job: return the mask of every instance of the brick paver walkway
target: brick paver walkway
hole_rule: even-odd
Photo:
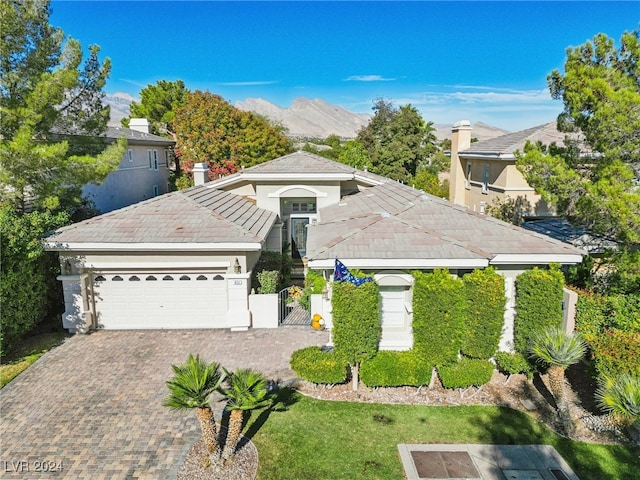
[[[189,353],[198,353],[207,361],[218,361],[229,370],[244,367],[258,369],[272,379],[286,380],[293,376],[288,363],[292,351],[310,345],[324,345],[328,340],[327,332],[316,332],[307,327],[284,327],[279,329],[232,332],[224,330],[101,331],[88,335],[77,335],[47,354],[0,391],[0,478],[159,479],[174,478],[187,451],[201,433],[194,412],[174,412],[161,405],[167,392],[165,381],[172,376],[171,364],[184,362]]]

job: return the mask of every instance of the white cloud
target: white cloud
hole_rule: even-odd
[[[348,81],[371,82],[380,82],[395,81],[395,78],[386,78],[380,75],[354,75],[345,79],[344,81]]]

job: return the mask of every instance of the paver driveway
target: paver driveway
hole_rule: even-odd
[[[310,345],[324,345],[328,340],[328,333],[314,331],[307,327],[286,327],[278,329],[237,332],[217,330],[102,331],[87,335],[77,335],[47,354],[0,391],[0,478],[77,478],[88,479],[119,478],[162,479],[175,477],[183,457],[199,435],[199,428],[194,412],[174,412],[160,405],[167,392],[165,381],[172,376],[171,364],[184,362],[189,353],[198,353],[207,361],[217,361],[230,370],[242,367],[259,369],[271,379],[287,379],[293,376],[288,361],[292,351]],[[55,467],[53,472],[35,471]]]

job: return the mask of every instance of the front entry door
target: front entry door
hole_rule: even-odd
[[[291,220],[291,229],[292,251],[292,256],[302,258],[306,255],[307,227],[309,223],[309,217],[298,218],[294,217]]]

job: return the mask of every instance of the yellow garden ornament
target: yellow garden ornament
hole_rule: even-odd
[[[318,330],[322,330],[324,327],[324,323],[325,323],[321,316],[321,315],[317,313],[313,315],[311,323],[311,327],[314,329]]]

